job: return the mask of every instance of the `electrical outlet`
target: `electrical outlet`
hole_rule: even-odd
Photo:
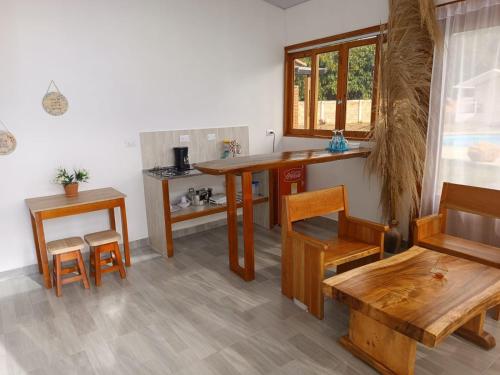
[[[180,135],[179,140],[180,143],[189,143],[190,141],[190,135]]]
[[[275,135],[275,131],[272,129],[267,129],[266,132],[266,136],[268,136]]]
[[[215,133],[211,133],[207,135],[207,139],[208,141],[212,141],[216,140],[216,135]]]

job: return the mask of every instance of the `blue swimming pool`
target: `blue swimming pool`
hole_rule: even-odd
[[[500,134],[449,134],[443,136],[443,145],[454,146],[463,146],[465,147],[474,144],[482,142],[486,142],[495,144],[500,146]]]

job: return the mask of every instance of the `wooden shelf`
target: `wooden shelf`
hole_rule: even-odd
[[[189,220],[196,218],[210,215],[227,211],[227,205],[220,205],[208,204],[210,205],[196,206],[190,206],[184,209],[171,213],[171,222],[174,223]],[[269,200],[268,197],[262,196],[253,196],[253,204],[259,204],[267,202]],[[238,203],[237,205],[238,209],[242,207],[242,203]]]

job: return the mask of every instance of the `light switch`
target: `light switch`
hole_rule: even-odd
[[[180,143],[186,143],[190,142],[190,135],[180,135],[179,140]]]
[[[207,139],[208,141],[212,141],[216,140],[216,135],[215,133],[211,133],[207,135]]]

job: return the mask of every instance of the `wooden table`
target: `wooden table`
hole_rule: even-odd
[[[29,209],[36,251],[39,272],[43,274],[45,288],[51,288],[52,284],[48,264],[45,238],[43,224],[44,220],[101,210],[108,210],[109,220],[111,229],[116,230],[115,214],[114,210],[115,206],[120,208],[122,227],[122,232],[126,265],[130,267],[130,252],[128,238],[128,234],[125,201],[126,195],[112,188],[105,188],[101,189],[89,190],[80,192],[77,197],[69,198],[63,194],[58,195],[26,199],[25,201]]]
[[[414,374],[417,341],[429,347],[435,347],[453,332],[488,350],[495,346],[495,339],[482,329],[486,311],[500,303],[500,270],[471,261],[439,253],[419,247],[414,247],[402,254],[346,272],[325,280],[323,284],[323,294],[334,298],[350,306],[350,320],[349,335],[343,337],[340,341],[343,346],[383,374]],[[430,272],[438,260],[448,269],[445,278],[440,280],[434,277]]]
[[[195,168],[207,174],[218,175],[225,175],[226,181],[227,211],[229,254],[230,269],[245,280],[250,281],[255,279],[253,224],[252,177],[252,172],[304,165],[328,162],[352,158],[367,157],[371,151],[367,147],[344,152],[332,153],[325,150],[313,150],[282,152],[267,154],[247,156],[218,160],[195,164]],[[240,267],[238,252],[237,217],[236,175],[241,175],[242,181],[243,219],[244,253],[244,265]]]

